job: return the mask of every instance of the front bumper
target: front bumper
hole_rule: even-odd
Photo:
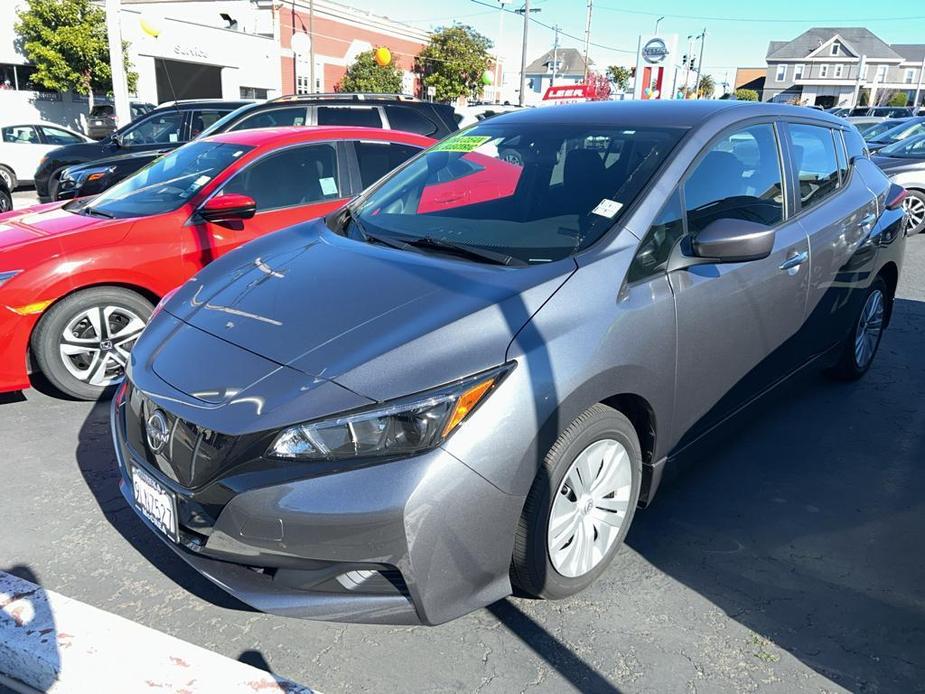
[[[144,461],[144,453],[135,450],[126,437],[122,394],[113,400],[112,429],[121,476],[120,488],[128,503],[135,508],[128,464],[137,465],[177,494],[181,528],[179,545],[148,526],[192,567],[235,597],[261,611],[301,618],[347,622],[436,625],[510,595],[509,569],[515,527],[524,499],[505,494],[441,448],[412,458],[358,468],[346,467],[332,473],[278,481],[279,474],[235,474],[233,470],[195,490],[184,489]],[[210,527],[186,528],[184,520],[205,507],[217,517]],[[217,485],[233,493],[218,509],[204,501],[216,498]]]
[[[0,392],[7,392],[21,390],[30,387],[27,365],[27,359],[30,336],[39,316],[21,316],[15,313],[7,306],[0,302]]]

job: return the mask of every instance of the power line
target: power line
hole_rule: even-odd
[[[765,18],[714,16],[688,15],[651,11],[635,10],[599,5],[599,10],[628,14],[658,17],[660,16],[681,19],[716,21],[747,22],[752,23],[795,23],[820,24],[828,26],[857,23],[889,21],[895,22],[925,20],[925,16],[852,18],[846,19],[833,19],[829,17],[822,19],[809,19],[805,18],[797,19]]]

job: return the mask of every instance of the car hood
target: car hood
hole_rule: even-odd
[[[281,231],[247,245],[212,264],[185,285],[165,304],[165,311],[204,332],[277,364],[313,377],[326,379],[372,400],[381,401],[435,387],[503,363],[512,338],[577,268],[573,259],[521,268],[506,268],[363,243],[334,234],[319,220]]]
[[[172,150],[174,147],[165,147],[167,148],[156,150],[149,150],[118,155],[83,163],[73,165],[67,168],[67,172],[71,174],[89,168],[95,168],[105,166],[118,165],[124,163],[133,163],[139,160],[145,162],[150,161]]]
[[[26,243],[68,234],[84,233],[93,230],[97,230],[125,224],[125,219],[108,219],[72,213],[63,208],[66,202],[62,201],[32,207],[4,214],[0,218],[0,250],[7,251]]]
[[[889,174],[900,173],[908,171],[925,171],[925,159],[921,159],[902,157],[891,157],[883,155],[872,156],[872,160],[880,169]]]

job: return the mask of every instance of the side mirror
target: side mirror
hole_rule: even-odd
[[[768,257],[773,249],[775,238],[775,230],[762,224],[743,220],[721,218],[710,223],[692,239],[688,237],[675,247],[675,251],[669,263],[668,272],[697,265],[753,261]]]
[[[242,194],[230,193],[211,198],[199,208],[198,213],[200,217],[207,221],[219,223],[237,221],[253,218],[256,212],[256,204],[253,198]]]
[[[112,143],[118,147],[122,147],[123,143],[121,135],[114,131],[109,138]]]

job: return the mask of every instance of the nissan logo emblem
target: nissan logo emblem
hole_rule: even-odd
[[[156,410],[147,418],[145,426],[146,436],[148,445],[152,453],[156,454],[160,452],[168,442],[169,434],[168,423],[165,415],[161,410]]]
[[[662,62],[668,55],[669,51],[664,41],[659,38],[653,38],[646,43],[642,49],[642,55],[647,62],[654,63]]]

